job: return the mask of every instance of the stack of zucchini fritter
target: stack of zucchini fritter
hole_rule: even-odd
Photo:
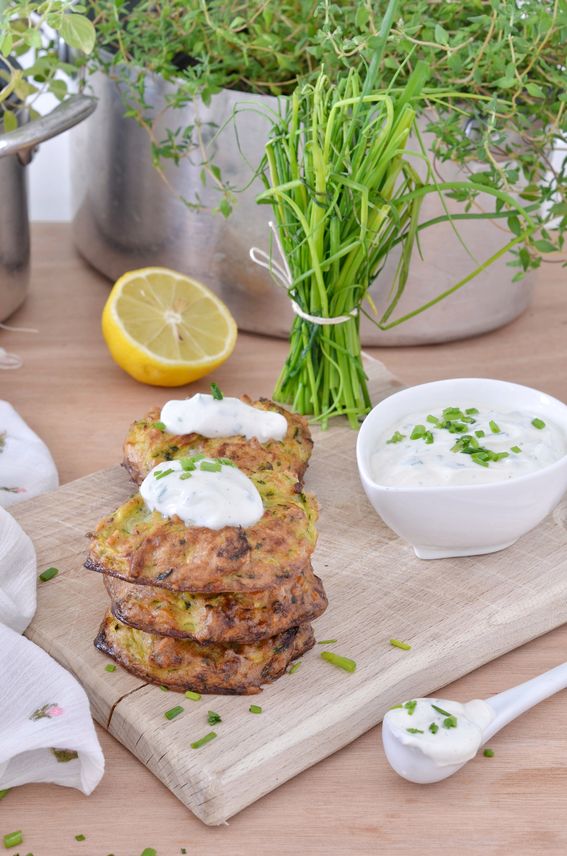
[[[303,479],[313,443],[305,420],[264,399],[254,402],[244,397],[244,401],[261,410],[273,410],[285,416],[289,427],[284,440],[264,443],[239,437],[209,439],[195,433],[177,436],[162,431],[157,408],[132,425],[125,442],[125,465],[137,485],[159,463],[200,453],[209,458],[228,458],[253,481],[262,499],[265,514],[250,528],[228,527],[218,530],[185,525],[178,517],[168,518],[147,509],[139,492],[97,525],[85,567],[103,573],[112,608],[104,619],[94,644],[132,672],[145,680],[175,689],[212,693],[258,693],[262,684],[274,680],[285,672],[290,662],[315,644],[310,622],[325,610],[328,602],[321,581],[313,572],[310,560],[316,541],[317,504],[313,495],[303,492]]]

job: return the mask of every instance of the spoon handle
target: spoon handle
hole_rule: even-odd
[[[556,667],[534,678],[491,697],[487,699],[487,703],[494,709],[496,715],[494,719],[485,730],[483,743],[487,742],[494,734],[514,719],[545,699],[566,688],[567,688],[567,662]]]

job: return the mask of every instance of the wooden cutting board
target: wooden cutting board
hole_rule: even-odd
[[[93,640],[108,602],[101,577],[82,568],[87,547],[86,532],[134,491],[120,466],[93,474],[14,508],[13,513],[36,544],[39,568],[59,567],[59,576],[39,586],[37,613],[26,634],[77,676],[89,695],[95,719],[122,743],[206,824],[219,824],[293,776],[352,741],[381,720],[387,708],[408,697],[426,695],[496,657],[567,621],[567,500],[537,529],[508,550],[490,556],[426,562],[416,559],[411,548],[386,527],[371,508],[360,485],[355,460],[356,433],[340,424],[325,432],[315,431],[315,446],[306,485],[317,494],[322,508],[314,569],[323,578],[330,602],[328,610],[314,625],[318,640],[338,639],[329,649],[357,660],[357,671],[350,675],[320,659],[320,645],[303,657],[301,667],[253,697],[209,696],[196,703],[146,684],[122,670],[106,673],[107,658],[93,647]],[[401,386],[378,362],[371,366],[373,401],[378,401]],[[215,727],[218,738],[197,751],[189,744],[211,730],[206,718],[209,708],[221,714],[223,722]],[[164,718],[164,712],[179,703],[185,712],[170,722]],[[407,652],[389,646],[392,636],[413,645]],[[262,715],[248,713],[250,702],[262,705]]]

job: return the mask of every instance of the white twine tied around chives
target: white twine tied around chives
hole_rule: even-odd
[[[292,275],[275,226],[272,220],[268,224],[272,232],[282,261],[281,265],[273,259],[270,254],[256,247],[250,248],[249,255],[253,262],[269,271],[289,293],[293,285]],[[349,314],[332,317],[314,316],[305,312],[290,295],[293,312],[303,319],[311,323],[322,326],[342,324],[357,316],[358,308],[353,308]]]
[[[4,348],[0,347],[0,370],[7,370],[18,369],[22,367],[23,361],[21,357],[15,354],[7,352]],[[13,332],[36,333],[39,331],[34,328],[30,328],[16,327],[0,323],[0,329],[4,329]]]

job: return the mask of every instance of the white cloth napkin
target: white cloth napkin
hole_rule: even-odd
[[[9,403],[0,399],[0,506],[6,507],[30,498],[44,492],[58,487],[58,474],[49,450],[43,442],[29,427]]]
[[[35,611],[37,571],[35,552],[32,542],[8,512],[0,507],[0,790],[31,782],[48,782],[78,788],[88,795],[96,786],[104,773],[104,760],[91,717],[86,694],[76,679],[40,648],[20,635],[28,625]]]

